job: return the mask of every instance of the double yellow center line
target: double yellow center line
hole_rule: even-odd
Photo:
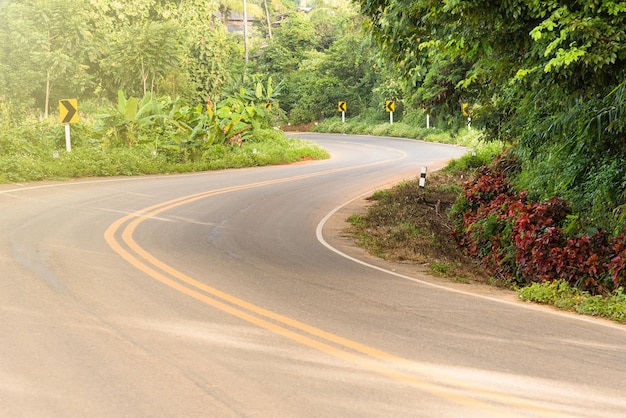
[[[462,381],[451,382],[448,377],[446,384],[433,383],[402,371],[408,368],[415,370],[417,364],[411,361],[333,334],[245,301],[199,281],[174,268],[155,257],[139,245],[133,238],[134,232],[141,223],[172,209],[203,199],[229,193],[315,177],[367,166],[371,163],[357,166],[323,171],[213,190],[185,196],[148,207],[120,218],[105,231],[104,237],[109,246],[130,264],[150,277],[175,290],[221,311],[274,333],[278,334],[298,343],[395,380],[403,382],[423,391],[452,402],[466,408],[471,408],[485,414],[496,416],[510,416],[503,407],[513,407],[543,415],[558,416],[555,411],[534,405],[522,399],[503,393],[479,388]],[[501,404],[500,408],[491,403],[477,398],[486,398]]]

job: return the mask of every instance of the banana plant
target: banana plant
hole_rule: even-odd
[[[121,90],[118,94],[117,106],[108,113],[99,115],[97,125],[104,138],[103,148],[117,145],[130,146],[143,146],[155,153],[161,150],[181,154],[183,161],[196,160],[201,157],[207,148],[215,144],[232,143],[231,138],[236,137],[238,143],[244,140],[247,132],[267,125],[267,109],[263,106],[258,105],[259,99],[271,96],[273,91],[270,80],[267,86],[260,85],[251,96],[246,89],[241,89],[239,94],[217,103],[216,107],[208,106],[206,112],[201,105],[193,107],[183,106],[178,99],[171,100],[165,97],[159,99],[149,92],[140,100],[133,97],[127,98]],[[111,137],[115,143],[106,142]]]
[[[120,90],[118,94],[117,106],[108,113],[102,114],[97,116],[96,129],[105,137],[112,137],[117,143],[131,147],[137,144],[139,133],[143,130],[150,129],[158,119],[163,117],[161,107],[156,97],[151,93],[146,94],[141,101],[133,97],[126,98],[124,92]]]
[[[182,156],[185,161],[194,161],[198,159],[206,148],[214,143],[214,137],[209,133],[208,126],[209,116],[203,112],[201,104],[195,107],[177,106],[173,106],[170,112],[164,120],[164,122],[167,127],[165,131],[168,139],[163,143],[162,148],[181,152]]]
[[[215,112],[211,114],[211,131],[215,136],[217,143],[226,143],[228,140],[236,135],[241,135],[249,130],[253,129],[253,125],[246,120],[246,115],[253,111],[243,102],[236,98],[229,98],[217,104]]]

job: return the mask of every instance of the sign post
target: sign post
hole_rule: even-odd
[[[338,104],[338,111],[342,113],[342,123],[345,123],[345,114],[347,107],[347,105],[345,101],[339,101]]]
[[[72,151],[71,147],[71,143],[70,124],[68,123],[66,124],[65,125],[65,135],[66,149],[68,153]]]
[[[394,124],[393,123],[393,113],[395,109],[395,102],[393,101],[386,101],[385,108],[388,113],[389,113],[390,117],[390,125]]]
[[[421,107],[422,113],[426,113],[426,122],[426,128],[429,129],[430,127],[430,117],[428,112],[427,114],[426,112],[426,108],[424,104],[422,102],[420,106]]]
[[[71,143],[70,128],[70,124],[78,122],[77,99],[65,99],[59,101],[59,107],[60,123],[65,124],[65,130],[66,148],[67,152],[71,152]]]
[[[462,103],[461,108],[462,114],[467,117],[468,122],[467,127],[468,127],[468,131],[471,130],[471,117],[469,113],[468,107],[468,103]]]

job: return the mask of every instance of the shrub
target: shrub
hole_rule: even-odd
[[[462,173],[470,170],[489,165],[497,156],[503,152],[503,144],[499,142],[492,142],[487,144],[483,144],[474,151],[467,153],[458,159],[451,160],[443,170],[450,173]]]
[[[554,281],[560,280],[594,294],[607,294],[626,284],[626,238],[624,234],[614,236],[602,230],[570,237],[563,226],[571,213],[568,203],[557,196],[542,202],[531,202],[524,191],[516,191],[509,180],[509,173],[517,171],[517,164],[506,156],[497,160],[492,166],[480,168],[476,179],[466,184],[450,213],[454,226],[453,235],[458,243],[471,255],[481,259],[484,264],[496,273],[519,284],[527,285],[533,282]]]
[[[408,138],[419,138],[421,129],[409,125],[404,123],[395,123],[392,125],[387,125],[389,128],[389,136]]]
[[[587,292],[581,291],[571,286],[565,280],[557,280],[557,281],[545,283],[534,283],[529,286],[519,290],[519,296],[522,300],[554,305],[560,309],[574,311],[578,313],[602,317],[614,320],[620,322],[626,322],[626,293],[624,293],[624,288],[620,287],[613,292],[604,297],[597,295],[593,296]]]
[[[538,303],[554,305],[562,309],[568,310],[574,308],[576,302],[581,296],[581,292],[577,289],[570,286],[564,281],[561,280],[543,284],[533,283],[529,286],[519,290],[519,296],[522,300],[533,301]]]

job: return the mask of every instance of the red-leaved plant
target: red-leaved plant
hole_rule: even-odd
[[[507,279],[523,284],[539,281],[565,280],[570,284],[593,294],[606,294],[626,285],[626,238],[624,234],[614,237],[602,230],[590,235],[586,234],[569,238],[562,227],[563,222],[570,213],[567,203],[562,198],[554,197],[544,202],[529,202],[525,191],[516,192],[507,177],[503,160],[498,160],[491,167],[481,167],[475,180],[467,183],[450,213],[454,226],[453,235],[457,242],[471,255],[478,258],[495,273]]]

